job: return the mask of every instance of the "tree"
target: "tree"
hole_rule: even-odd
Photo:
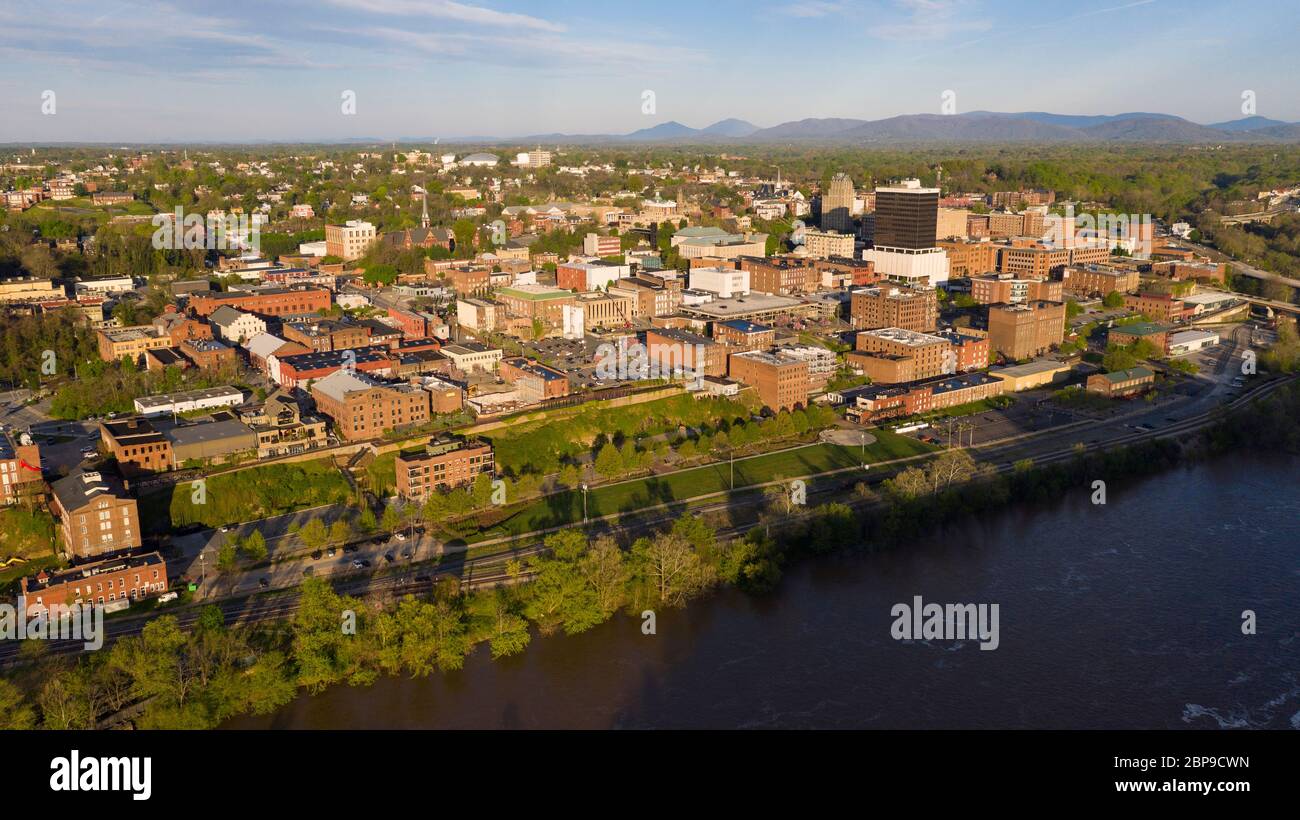
[[[217,569],[221,572],[229,572],[235,568],[237,561],[237,549],[236,544],[231,541],[227,541],[218,549],[217,560]]]
[[[36,722],[35,712],[30,704],[26,701],[20,688],[7,679],[0,678],[0,730],[22,730],[35,728]]]
[[[356,527],[358,531],[363,534],[368,534],[374,532],[377,526],[376,518],[369,505],[363,504],[361,510],[356,519]]]
[[[491,654],[494,659],[517,654],[522,651],[532,639],[519,597],[511,587],[500,586],[492,589],[487,594],[491,596],[491,613],[492,621],[489,642]]]
[[[596,608],[605,618],[609,617],[621,606],[625,598],[629,573],[625,565],[623,552],[611,538],[604,537],[597,540],[579,561],[578,570],[592,591]]]
[[[698,554],[684,538],[670,533],[664,533],[651,538],[640,538],[633,544],[632,553],[636,575],[651,588],[656,599],[661,603],[673,606],[680,605],[706,587],[708,576]]]
[[[928,471],[928,477],[934,493],[938,493],[940,489],[945,489],[955,483],[968,480],[975,471],[975,462],[966,450],[958,448],[945,450],[937,456],[931,464]]]
[[[925,471],[917,467],[910,467],[898,473],[895,477],[884,482],[887,491],[900,498],[906,500],[914,499],[929,492],[929,481]]]
[[[594,467],[597,473],[604,477],[609,478],[619,475],[624,469],[623,461],[618,450],[613,444],[609,443],[600,449],[595,460]]]
[[[1123,307],[1124,303],[1124,295],[1118,291],[1111,291],[1104,296],[1103,301],[1103,306],[1113,309]]]
[[[301,541],[308,549],[313,550],[319,549],[324,546],[329,537],[328,529],[320,518],[312,517],[300,530],[298,534]]]
[[[346,518],[340,517],[333,522],[330,527],[328,533],[328,543],[338,545],[344,545],[349,541],[352,535],[352,528]]]
[[[388,504],[381,515],[380,526],[383,531],[389,533],[397,531],[403,526],[404,520],[404,515],[398,504]]]
[[[255,563],[265,560],[268,554],[268,551],[265,539],[260,531],[254,530],[248,537],[243,540],[240,549],[249,560]]]
[[[1122,371],[1134,367],[1138,359],[1128,347],[1111,344],[1107,349],[1103,357],[1103,367],[1110,372]]]
[[[529,565],[535,574],[534,580],[529,586],[525,611],[530,619],[538,623],[539,628],[546,635],[560,627],[568,634],[577,634],[606,620],[608,615],[601,610],[595,589],[585,573],[581,561],[587,549],[586,537],[579,530],[566,530],[547,537],[543,543],[550,553],[529,557]]]

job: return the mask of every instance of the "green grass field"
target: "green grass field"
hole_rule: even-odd
[[[708,494],[727,491],[730,487],[731,467],[726,461],[660,476],[653,476],[592,489],[587,497],[588,516],[592,518],[617,513],[622,513]],[[778,452],[735,462],[735,489],[772,481],[779,477],[790,478],[857,466],[862,460],[862,448],[828,444],[818,444],[793,450]],[[580,491],[567,491],[548,496],[525,507],[493,527],[467,540],[473,541],[494,537],[512,535],[579,522],[582,518],[582,495]],[[926,453],[936,448],[917,440],[882,430],[875,430],[876,441],[866,447],[866,461],[872,463]]]

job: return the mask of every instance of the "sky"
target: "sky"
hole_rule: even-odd
[[[0,143],[240,141],[500,137],[550,133],[625,133],[673,119],[696,128],[733,116],[763,127],[810,117],[882,118],[901,114],[938,113],[948,90],[958,112],[977,110],[1102,114],[1145,111],[1173,114],[1204,123],[1241,118],[1243,92],[1253,92],[1256,114],[1300,122],[1300,57],[1293,41],[1300,28],[1300,3],[1295,0],[1096,0],[1089,4],[1051,0],[654,0],[279,0],[203,2],[4,0],[0,11]]]

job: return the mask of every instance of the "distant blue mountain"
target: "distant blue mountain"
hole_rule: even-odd
[[[1234,120],[1210,124],[1206,127],[1218,130],[1232,132],[1243,132],[1292,124],[1286,122],[1256,115]]]
[[[754,133],[760,129],[751,123],[740,119],[729,118],[725,119],[699,130],[699,134],[742,138]]]

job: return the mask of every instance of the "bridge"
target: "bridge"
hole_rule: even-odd
[[[1255,222],[1269,223],[1278,216],[1293,212],[1291,208],[1281,207],[1275,209],[1221,217],[1222,224],[1230,224],[1237,225]]]

